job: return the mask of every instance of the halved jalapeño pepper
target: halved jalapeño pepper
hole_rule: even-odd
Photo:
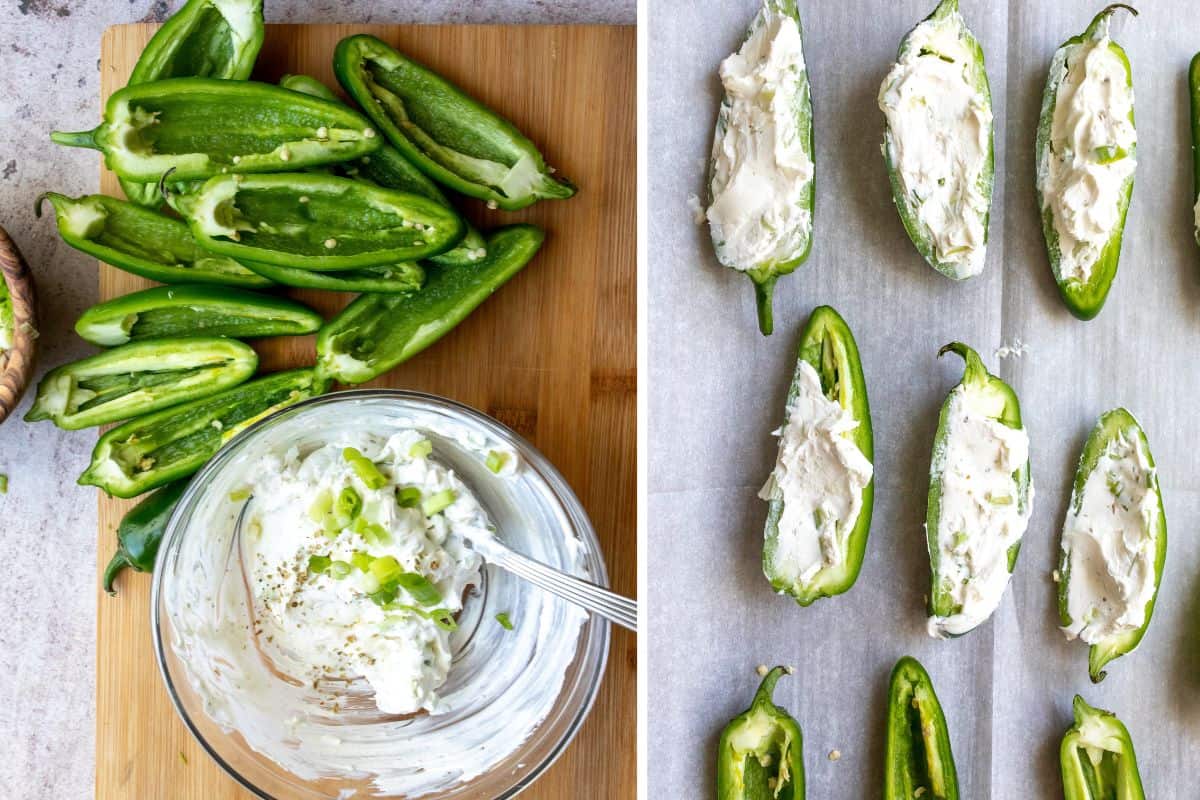
[[[350,304],[319,331],[317,341],[317,371],[346,384],[363,383],[376,377],[428,347],[452,329],[527,263],[541,246],[545,233],[532,225],[514,225],[495,230],[488,239],[486,258],[476,264],[452,267],[427,266],[427,280],[421,291],[411,295],[364,294]]]
[[[949,394],[941,409],[931,460],[926,529],[931,568],[928,633],[939,638],[965,634],[989,618],[999,604],[1016,562],[1022,538],[1031,515],[1033,494],[1029,462],[1029,440],[1022,423],[1018,397],[1005,382],[989,373],[976,352],[957,341],[942,348],[938,356],[951,351],[962,357],[966,365],[962,380]]]
[[[390,265],[329,272],[323,272],[248,261],[244,262],[249,268],[272,281],[281,285],[330,291],[405,294],[419,290],[425,282],[425,272],[419,263],[405,262]]]
[[[1071,639],[1078,637],[1089,645],[1089,675],[1095,683],[1105,678],[1104,665],[1137,648],[1151,620],[1166,558],[1167,528],[1157,471],[1144,430],[1127,410],[1119,407],[1102,415],[1092,430],[1081,453],[1062,533],[1059,568],[1057,572],[1059,613],[1063,631]]]
[[[577,191],[571,183],[554,177],[536,146],[512,124],[433,72],[408,59],[382,41],[370,35],[355,35],[338,42],[333,65],[339,82],[402,154],[430,177],[462,194],[483,200],[507,210],[521,209],[540,199],[566,199]]]
[[[385,188],[420,195],[452,208],[448,200],[435,183],[392,146],[384,144],[374,153],[352,162],[346,162],[332,167],[338,174]],[[466,223],[467,231],[461,242],[451,250],[431,257],[430,262],[449,265],[474,263],[486,255],[486,239],[470,223]],[[280,82],[280,86],[337,101],[336,95],[324,84],[311,77],[302,75],[286,75]],[[370,288],[359,291],[375,291]]]
[[[105,591],[111,595],[116,593],[114,586],[117,576],[127,567],[139,572],[151,572],[168,522],[190,480],[184,479],[167,485],[152,493],[124,515],[117,529],[118,548],[106,568],[102,580]]]
[[[886,118],[883,153],[898,213],[911,241],[930,266],[950,278],[960,280],[977,275],[984,269],[994,174],[994,134],[992,102],[982,47],[965,23],[957,0],[941,0],[936,9],[901,40],[896,62],[880,87],[878,102]]]
[[[97,486],[111,495],[128,498],[191,475],[199,469],[233,436],[256,421],[278,410],[324,392],[329,384],[310,369],[300,369],[269,375],[208,397],[158,411],[129,421],[102,435],[93,451],[91,464],[78,480],[79,484]]]
[[[944,715],[928,673],[915,658],[904,656],[896,665],[891,674],[889,689],[885,754],[885,800],[959,800],[959,788],[949,735]]]
[[[116,298],[88,309],[77,321],[74,329],[83,339],[100,346],[116,346],[127,342],[167,337],[219,337],[250,338],[285,335],[300,335],[316,331],[324,323],[321,315],[306,306],[289,299],[245,291],[198,285],[180,285],[164,287],[156,287]]]
[[[815,198],[815,161],[811,91],[803,51],[803,29],[796,0],[763,0],[739,50],[722,61],[720,72],[725,91],[716,123],[709,169],[710,204],[706,213],[715,254],[723,266],[745,273],[754,284],[758,326],[764,336],[773,332],[773,293],[777,279],[796,270],[808,258],[812,245]]]
[[[370,154],[382,143],[367,119],[344,105],[263,83],[202,78],[175,78],[125,87],[111,95],[106,105],[104,122],[91,131],[72,133],[54,132],[51,137],[56,143],[102,150],[106,165],[124,179],[152,183],[171,170],[173,180],[182,181],[206,178],[223,173],[278,172],[348,160]]]
[[[1194,171],[1193,200],[1194,236],[1200,244],[1200,52],[1191,61],[1189,69],[1189,91],[1191,103],[1191,122],[1192,150]]]
[[[1059,751],[1065,800],[1145,800],[1132,740],[1126,727],[1113,713],[1091,707],[1077,694],[1073,701],[1074,724],[1065,734]]]
[[[787,418],[780,432],[780,447],[776,465],[760,496],[769,501],[763,560],[764,572],[777,592],[790,594],[800,605],[807,606],[817,599],[843,593],[853,585],[862,566],[870,526],[873,500],[873,437],[866,388],[855,340],[844,320],[828,305],[814,309],[801,335],[795,373],[787,398]]]
[[[181,9],[169,18],[146,45],[129,78],[128,85],[179,77],[207,77],[217,79],[244,80],[249,78],[264,38],[262,0],[188,0]],[[163,201],[155,183],[139,183],[121,180],[121,186],[129,200],[144,206],[157,207]]]
[[[805,775],[803,761],[803,736],[799,724],[782,708],[774,704],[772,697],[777,681],[788,669],[778,665],[766,674],[749,709],[731,721],[721,734],[717,763],[717,800],[805,800]]]
[[[210,395],[237,385],[251,377],[257,367],[258,357],[253,349],[240,341],[218,338],[192,338],[188,339],[159,339],[132,343],[50,370],[39,384],[34,404],[25,417],[26,421],[51,420],[62,429],[78,429],[116,422],[190,400]]]
[[[395,264],[442,253],[463,239],[465,225],[457,214],[441,204],[418,195],[398,192],[332,175],[311,173],[283,173],[260,175],[228,175],[211,178],[194,194],[186,195],[177,205],[197,241],[205,248],[222,255],[258,263],[322,271],[334,271]]]
[[[257,288],[272,286],[272,282],[229,257],[214,254],[200,248],[183,222],[140,206],[103,195],[91,195],[73,199],[50,191],[39,198],[35,210],[40,217],[43,199],[51,201],[60,235],[67,244],[122,270],[162,283],[198,282]]]
[[[1131,65],[1123,48],[1109,37],[1110,18],[1119,7],[1137,14],[1130,6],[1114,4],[1101,11],[1083,33],[1066,41],[1054,54],[1045,89],[1036,141],[1036,187],[1049,261],[1063,301],[1072,314],[1085,321],[1100,313],[1117,272],[1125,221],[1133,189],[1137,150]]]

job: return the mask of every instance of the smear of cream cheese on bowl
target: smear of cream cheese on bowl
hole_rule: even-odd
[[[803,203],[813,181],[814,165],[803,142],[798,111],[807,100],[808,84],[800,30],[795,19],[766,5],[754,23],[754,29],[740,49],[722,62],[719,73],[725,92],[712,152],[711,204],[706,211],[719,261],[727,267],[742,270],[795,260],[804,252],[811,237],[812,218]]]
[[[935,467],[940,466],[942,484],[936,540],[939,554],[938,566],[939,576],[960,611],[948,617],[935,616],[928,619],[928,634],[938,638],[966,633],[988,618],[998,606],[1009,580],[1008,551],[1024,534],[1032,508],[1033,488],[1030,484],[1024,509],[1020,503],[1020,488],[1013,475],[1029,461],[1029,440],[1025,429],[1014,429],[988,416],[978,405],[968,387],[959,384],[949,401],[944,449],[934,454]]]
[[[1037,171],[1044,212],[1051,213],[1059,251],[1059,278],[1087,281],[1095,264],[1121,220],[1122,195],[1136,168],[1135,149],[1138,135],[1130,118],[1135,100],[1124,62],[1111,48],[1107,19],[1099,37],[1066,49],[1050,68],[1057,77],[1057,95],[1049,142]]]
[[[489,419],[435,398],[393,400],[395,393],[354,392],[367,399],[320,398],[251,432],[218,455],[181,502],[156,570],[155,605],[159,656],[176,704],[207,747],[251,783],[286,786],[285,797],[320,797],[352,788],[355,797],[494,796],[538,773],[590,707],[607,652],[608,628],[569,604],[483,564],[466,540],[496,535],[521,553],[594,581],[604,577],[591,526],[553,468]],[[241,542],[233,534],[244,505]],[[503,611],[511,631],[494,618]]]
[[[1155,468],[1151,467],[1146,449],[1135,431],[1112,440],[1088,476],[1080,494],[1072,498],[1061,538],[1068,571],[1067,611],[1073,624],[1063,629],[1069,639],[1079,638],[1090,645],[1139,628],[1145,623],[1146,609],[1155,592],[1156,531],[1158,523],[1159,499],[1154,487]]]
[[[759,497],[766,500],[781,498],[783,503],[770,573],[793,583],[810,581],[822,568],[841,565],[847,559],[846,544],[861,512],[863,490],[872,480],[873,466],[849,435],[859,424],[849,412],[825,396],[816,370],[807,361],[799,361],[797,391],[787,410],[787,422],[777,433],[780,443],[776,464]]]
[[[878,103],[885,115],[888,128],[883,150],[932,247],[936,261],[956,266],[954,277],[961,279],[979,274],[984,266],[986,247],[985,218],[990,206],[990,189],[983,177],[989,165],[993,118],[990,101],[970,80],[975,55],[961,16],[956,12],[944,18],[924,21],[909,34],[904,53],[888,74],[879,90]]]

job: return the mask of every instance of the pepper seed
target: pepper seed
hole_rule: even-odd
[[[369,139],[374,138],[376,134],[374,130],[370,128],[367,128],[363,130],[362,134],[364,138]]]
[[[307,204],[309,201],[309,197],[307,196],[300,196],[298,201],[302,204]]]
[[[337,242],[335,238],[330,238],[325,240],[324,245],[327,249],[332,249],[337,246]]]
[[[317,129],[316,133],[317,139],[324,140],[328,138],[328,129],[326,126],[322,126]]]

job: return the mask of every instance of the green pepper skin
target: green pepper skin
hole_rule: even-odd
[[[440,203],[448,208],[452,208],[449,201],[435,183],[392,146],[384,144],[374,153],[357,161],[337,165],[333,168],[338,174],[389,189],[419,195]],[[444,265],[458,265],[474,263],[486,255],[486,238],[467,221],[467,231],[462,241],[453,249],[429,258],[431,262]],[[320,81],[305,75],[285,75],[279,84],[290,89],[337,101],[336,95]],[[377,291],[372,289],[360,289],[359,291]]]
[[[72,430],[112,423],[202,397],[236,386],[252,376],[258,365],[258,356],[252,348],[237,340],[218,338],[151,339],[128,344],[52,369],[39,383],[35,402],[25,417],[28,422],[50,420],[60,428]]]
[[[173,78],[125,87],[111,95],[105,107],[105,121],[91,131],[72,133],[54,132],[50,138],[59,144],[97,149],[104,153],[106,165],[122,178],[140,182],[155,182],[170,170],[175,181],[202,179],[225,173],[279,172],[349,160],[375,152],[382,140],[364,117],[346,106],[265,83],[199,78]]]
[[[228,175],[211,178],[196,193],[183,197],[177,204],[198,244],[215,253],[251,262],[318,271],[333,271],[392,265],[442,253],[457,244],[465,234],[465,224],[454,211],[430,199],[327,174],[311,173],[281,173],[258,175]]]
[[[577,191],[570,182],[553,177],[537,147],[512,124],[433,72],[408,59],[382,41],[370,35],[356,35],[340,40],[334,54],[334,71],[341,85],[404,156],[431,178],[456,191],[511,211],[526,207],[540,199],[567,199]]]
[[[939,573],[940,550],[937,533],[939,524],[943,478],[938,461],[938,454],[944,450],[948,434],[948,423],[951,401],[954,394],[953,388],[942,405],[934,442],[927,507],[926,536],[931,568],[931,586],[928,604],[929,617],[948,617],[957,613],[952,596],[943,588]],[[1001,379],[989,373],[977,353],[965,344],[955,342],[946,345],[937,352],[939,357],[948,352],[954,352],[965,360],[965,368],[963,378],[958,385],[979,393],[990,409],[989,417],[1013,429],[1023,429],[1019,400],[1015,392]],[[1023,513],[1030,503],[1030,461],[1013,475],[1018,491],[1017,506]],[[1013,573],[1021,545],[1019,540],[1008,549],[1008,573]]]
[[[289,299],[240,290],[198,285],[179,285],[153,288],[122,296],[90,308],[76,321],[75,329],[80,337],[99,346],[116,346],[127,342],[166,337],[217,337],[250,338],[285,335],[301,335],[317,331],[324,321],[320,314],[304,305]]]
[[[208,397],[168,408],[131,420],[103,434],[94,449],[90,466],[79,478],[78,484],[96,486],[115,497],[128,498],[194,474],[233,436],[258,420],[276,411],[325,392],[329,383],[310,369],[299,369],[269,375]]]
[[[859,424],[847,435],[869,461],[873,461],[873,433],[865,380],[855,339],[842,317],[830,306],[822,306],[814,309],[800,337],[798,359],[811,365],[820,377],[826,396],[848,410]],[[781,578],[773,563],[779,534],[778,524],[784,510],[782,495],[770,498],[765,531],[763,568],[775,591],[789,594],[802,606],[808,606],[818,599],[844,593],[855,583],[864,559],[872,515],[874,479],[863,489],[861,512],[852,531],[847,535],[846,562],[838,567],[823,567],[804,584]],[[799,363],[786,401],[789,407],[796,394],[800,367]]]
[[[455,267],[428,266],[426,283],[421,291],[412,295],[364,294],[350,304],[319,331],[317,338],[317,372],[345,384],[357,384],[369,381],[424,350],[451,330],[532,259],[544,240],[544,232],[531,225],[519,224],[496,229],[488,239],[488,255],[484,260],[471,266]]]
[[[939,261],[934,249],[934,244],[919,216],[919,209],[905,191],[893,155],[893,137],[890,127],[885,127],[883,153],[897,211],[909,237],[918,251],[931,267],[951,279],[962,280],[957,263]],[[974,54],[975,58],[971,66],[971,81],[975,89],[986,98],[989,110],[991,106],[991,95],[982,46],[963,22],[960,37]],[[985,247],[987,243],[990,218],[990,204],[994,182],[994,126],[989,126],[987,159],[980,177],[980,189],[990,203],[983,220]],[[933,12],[921,23],[942,20],[952,16],[959,16],[959,0],[942,0]],[[901,60],[911,46],[911,31],[900,43],[897,60]]]
[[[408,294],[421,289],[425,279],[425,272],[421,265],[415,262],[405,262],[384,266],[329,272],[322,272],[255,262],[244,262],[247,267],[276,283],[281,285],[330,291],[391,294]]]
[[[1153,488],[1158,500],[1158,526],[1155,542],[1155,590],[1147,604],[1144,624],[1136,630],[1111,637],[1107,641],[1089,646],[1089,675],[1094,684],[1106,678],[1105,666],[1114,659],[1131,652],[1138,646],[1150,624],[1165,564],[1167,545],[1167,524],[1157,472],[1155,470]],[[1082,451],[1074,480],[1071,505],[1077,508],[1082,501],[1082,493],[1088,477],[1111,442],[1124,433],[1132,433],[1141,440],[1150,469],[1155,469],[1155,464],[1146,434],[1134,416],[1124,408],[1117,408],[1102,414],[1090,433]],[[1068,603],[1070,580],[1069,553],[1060,547],[1058,602],[1060,621],[1063,627],[1071,625],[1073,620],[1068,612]]]
[[[1194,173],[1194,185],[1193,200],[1195,204],[1194,208],[1200,208],[1200,52],[1190,62],[1189,73],[1189,92],[1191,104],[1191,121],[1192,149]],[[1194,233],[1198,244],[1200,244],[1200,214],[1194,213]]]
[[[134,67],[127,86],[176,77],[205,77],[217,79],[244,80],[250,77],[265,34],[261,0],[188,0],[180,10],[170,17],[149,41]],[[142,206],[156,208],[163,202],[156,183],[138,183],[121,180],[121,186],[129,200]]]
[[[803,736],[800,726],[784,709],[774,704],[772,695],[779,678],[788,671],[785,667],[775,666],[764,678],[749,709],[727,724],[720,738],[717,761],[717,800],[805,800],[805,774],[803,762]]]
[[[105,570],[103,577],[103,588],[109,595],[116,595],[114,584],[119,574],[126,568],[131,568],[138,572],[152,572],[160,545],[170,518],[189,482],[187,478],[166,485],[141,501],[122,518],[117,530],[118,548]]]
[[[1091,707],[1077,694],[1073,702],[1074,725],[1064,735],[1060,750],[1060,760],[1065,800],[1145,800],[1132,739],[1125,725],[1111,712]],[[1096,737],[1102,737],[1102,742],[1097,742]]]
[[[812,223],[815,219],[815,172],[799,204],[809,212],[810,230],[801,250],[792,258],[785,261],[754,265],[747,270],[744,265],[722,261],[723,265],[732,269],[744,271],[754,284],[758,325],[762,335],[767,336],[773,332],[773,293],[777,279],[793,272],[808,259],[812,245]],[[808,73],[806,68],[799,79],[800,87],[798,91],[801,101],[796,111],[797,130],[810,162],[816,165],[814,145],[813,116]],[[765,22],[765,14],[769,11],[792,17],[804,39],[803,27],[796,0],[767,0],[752,22],[743,40],[749,39]],[[723,100],[718,116],[714,140],[719,142],[726,127],[729,104]],[[709,178],[709,192],[711,200],[714,166],[710,161]],[[713,244],[721,261],[721,250],[714,231]]]
[[[0,357],[6,350],[11,347],[14,336],[14,315],[12,307],[12,300],[5,280],[0,276]]]
[[[1038,166],[1037,198],[1042,217],[1042,226],[1050,264],[1062,299],[1070,312],[1080,320],[1089,321],[1099,314],[1106,300],[1117,272],[1126,218],[1133,190],[1134,176],[1130,175],[1122,189],[1119,207],[1119,219],[1109,240],[1092,269],[1088,280],[1084,282],[1072,277],[1062,278],[1060,248],[1052,212],[1045,202],[1042,187],[1043,164],[1048,164],[1051,141],[1051,133],[1059,86],[1069,52],[1075,47],[1100,36],[1109,18],[1119,7],[1137,15],[1137,10],[1125,5],[1115,4],[1107,7],[1097,15],[1083,33],[1066,41],[1054,54],[1044,94],[1036,140],[1035,162]],[[1110,40],[1109,48],[1124,63],[1128,85],[1132,88],[1132,71],[1127,55],[1121,46]],[[1126,157],[1136,159],[1137,147],[1136,141]],[[1134,124],[1134,114],[1131,108],[1129,122]]]
[[[72,199],[58,193],[48,192],[38,198],[34,212],[40,217],[43,199],[52,203],[59,234],[68,245],[127,272],[158,282],[172,284],[188,282],[259,288],[273,286],[272,282],[232,259],[207,252],[199,247],[183,222],[137,205],[99,194]]]
[[[914,657],[906,656],[898,661],[891,674],[887,710],[887,730],[885,750],[885,800],[911,800],[916,797],[932,800],[958,800],[959,792],[957,774],[945,718],[930,677],[922,665]]]

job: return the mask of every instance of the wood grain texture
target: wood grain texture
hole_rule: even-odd
[[[15,409],[20,401],[32,375],[35,358],[37,330],[35,289],[32,273],[16,245],[4,228],[0,226],[0,280],[6,282],[13,312],[13,337],[11,350],[0,351],[0,422],[4,421]]]
[[[589,512],[599,535],[615,590],[631,596],[636,592],[635,467],[636,412],[635,203],[635,36],[633,28],[588,26],[499,26],[269,25],[255,78],[273,82],[286,73],[307,73],[336,86],[330,61],[335,42],[351,33],[371,32],[444,75],[512,120],[542,148],[549,161],[581,188],[570,201],[543,202],[519,212],[490,211],[473,199],[458,206],[483,230],[508,222],[533,222],[548,231],[547,242],[532,263],[441,342],[372,384],[435,392],[482,409],[531,439],[563,473]],[[96,794],[98,798],[222,800],[249,797],[209,759],[178,719],[157,673],[149,624],[149,577],[126,573],[115,599],[98,590]],[[533,800],[568,797],[625,800],[635,797],[636,638],[615,629],[607,673],[594,710],[572,747],[522,798]],[[121,87],[155,25],[135,24],[108,28],[101,43],[102,97]],[[263,370],[310,365],[314,357],[312,336],[259,343]],[[98,563],[101,569],[115,547],[115,528],[130,503],[101,497]],[[150,286],[149,281],[100,265],[100,295],[106,299]],[[298,289],[291,294],[330,316],[351,296]],[[114,174],[102,172],[101,191],[121,196]],[[91,126],[91,118],[69,121],[76,129]]]

